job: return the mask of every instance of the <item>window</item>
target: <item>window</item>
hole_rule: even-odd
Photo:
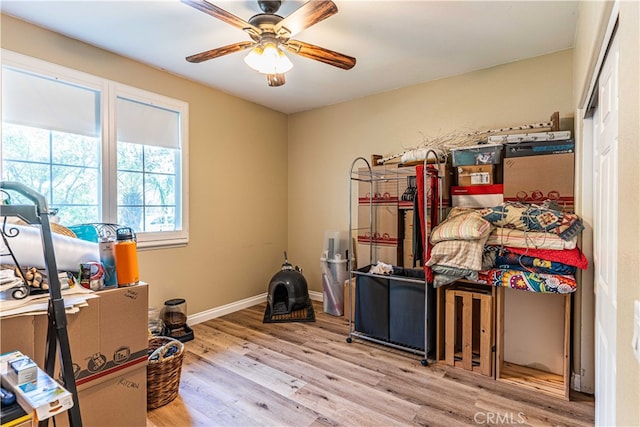
[[[97,222],[114,223],[132,227],[136,231],[139,247],[182,244],[188,242],[186,165],[188,144],[187,133],[188,108],[186,103],[3,50],[2,65],[2,142],[0,150],[2,180],[18,181],[43,194],[52,208],[56,209],[63,225]]]

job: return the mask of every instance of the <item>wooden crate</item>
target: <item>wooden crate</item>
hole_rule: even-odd
[[[445,303],[444,360],[446,364],[477,372],[487,376],[493,376],[495,363],[493,355],[494,341],[494,302],[493,291],[469,286],[465,287],[455,286],[445,290]]]
[[[564,314],[562,355],[563,363],[562,372],[558,374],[509,362],[505,359],[504,350],[505,336],[504,332],[505,318],[504,314],[505,308],[505,288],[499,288],[496,300],[497,321],[496,326],[497,343],[496,364],[496,379],[516,385],[536,392],[540,392],[566,400],[570,400],[570,342],[571,320],[571,294],[560,295],[556,294],[545,294],[546,298],[564,298],[563,305]]]

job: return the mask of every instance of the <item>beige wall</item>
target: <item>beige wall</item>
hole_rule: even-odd
[[[150,284],[150,304],[159,306],[168,298],[185,297],[190,315],[264,293],[270,279],[282,262],[282,253],[287,241],[287,116],[176,76],[9,17],[2,14],[2,48],[28,55],[160,94],[180,99],[189,103],[190,124],[189,128],[190,242],[186,247],[160,250],[146,250],[139,253],[141,278]]]
[[[640,192],[640,174],[638,170],[640,159],[640,136],[639,132],[640,100],[639,80],[640,72],[640,32],[640,7],[637,1],[620,1],[619,6],[619,22],[617,32],[619,39],[620,58],[619,93],[619,162],[618,173],[620,206],[618,210],[619,231],[618,238],[617,338],[616,420],[618,425],[640,425],[640,364],[633,357],[630,344],[633,330],[633,300],[640,300],[640,287],[637,279],[640,275],[640,220],[640,201],[637,196]],[[613,2],[584,2],[580,4],[578,30],[576,36],[574,90],[576,108],[581,108],[589,95],[589,85],[594,74],[597,57],[604,42],[606,28],[613,6]],[[582,123],[578,114],[575,128],[580,128]]]
[[[289,120],[289,243],[290,257],[303,266],[311,289],[321,291],[320,259],[324,230],[348,230],[349,194],[349,172],[352,161],[359,155],[369,159],[371,154],[392,154],[420,144],[424,137],[435,137],[461,131],[476,131],[548,120],[554,111],[559,111],[562,117],[573,117],[572,96],[572,49],[555,53],[376,95],[345,103],[291,115]]]

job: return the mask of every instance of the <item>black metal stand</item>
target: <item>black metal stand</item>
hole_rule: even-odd
[[[74,406],[67,411],[71,427],[81,427],[82,423],[78,398],[72,364],[65,309],[60,285],[55,257],[47,204],[46,199],[40,194],[20,183],[16,182],[2,181],[0,185],[0,189],[10,190],[20,194],[33,201],[35,205],[2,205],[2,216],[16,216],[30,224],[40,226],[43,246],[46,272],[48,277],[50,298],[48,308],[47,350],[45,356],[45,372],[53,378],[54,374],[56,352],[59,348],[61,369],[64,386],[73,396]],[[40,427],[48,426],[48,419],[39,422]]]

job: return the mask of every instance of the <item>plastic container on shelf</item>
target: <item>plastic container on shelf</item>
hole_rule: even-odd
[[[453,167],[469,165],[492,164],[500,164],[501,162],[503,149],[503,144],[499,143],[500,144],[484,144],[458,148],[451,150]]]

